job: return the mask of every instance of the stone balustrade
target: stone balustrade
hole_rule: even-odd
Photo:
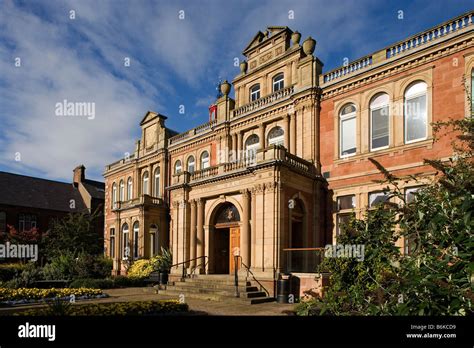
[[[124,201],[120,201],[116,202],[114,208],[113,206],[113,210],[123,210],[136,207],[142,205],[162,205],[164,204],[164,200],[162,198],[158,197],[154,197],[145,194],[139,197]]]
[[[198,126],[190,130],[183,133],[178,134],[174,136],[169,139],[169,145],[175,144],[185,140],[195,135],[203,133],[210,130],[217,124],[217,120],[213,120],[211,121],[206,123]]]
[[[243,115],[258,110],[267,106],[275,102],[276,101],[281,100],[288,97],[294,93],[294,86],[289,86],[273,93],[269,95],[258,99],[254,101],[240,107],[234,110],[234,117],[242,116]]]
[[[135,154],[131,154],[129,157],[125,158],[122,159],[112,163],[113,164],[106,165],[106,170],[110,170],[121,166],[124,164],[128,163],[129,161],[134,159],[135,158]]]
[[[472,25],[473,23],[473,13],[471,12],[444,23],[439,26],[433,28],[411,37],[392,46],[386,49],[386,58],[391,58],[429,43],[451,34]]]
[[[345,66],[335,69],[325,74],[323,79],[324,83],[329,82],[348,75],[354,72],[362,70],[372,65],[372,56],[370,55],[350,63]]]

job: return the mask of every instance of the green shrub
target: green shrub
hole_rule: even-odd
[[[108,278],[106,279],[96,279],[86,278],[82,278],[80,279],[76,279],[68,286],[71,288],[84,288],[103,289],[107,289],[114,288],[115,286],[113,279]]]
[[[17,263],[10,263],[6,264],[0,264],[0,281],[5,282],[10,280],[14,278],[20,274],[25,268],[27,264]]]
[[[90,304],[81,304],[61,306],[51,306],[48,308],[39,308],[13,314],[15,315],[24,316],[47,316],[58,315],[81,316],[127,316],[160,315],[180,313],[185,313],[189,311],[188,305],[184,303],[180,303],[175,300],[163,300],[159,301],[145,301],[125,302]]]
[[[83,253],[79,253],[77,257],[73,257],[73,253],[67,253],[54,257],[48,264],[43,267],[43,275],[45,280],[70,280],[78,278],[80,279],[87,278],[105,278],[111,275],[112,267],[112,260],[101,256],[96,256]]]
[[[146,286],[145,278],[136,278],[120,275],[112,278],[114,282],[114,287],[139,287]]]
[[[128,277],[137,278],[146,278],[150,276],[154,269],[153,264],[154,263],[153,259],[142,259],[134,262],[132,264],[128,270],[127,271],[127,275]]]
[[[50,263],[46,264],[43,268],[42,272],[45,280],[70,280],[74,278],[76,274],[75,271],[75,265],[76,261],[74,258],[72,253],[66,253],[51,259]]]

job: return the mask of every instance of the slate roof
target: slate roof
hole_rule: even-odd
[[[91,196],[93,198],[105,200],[105,185],[103,182],[93,181],[95,180],[84,179],[86,180],[82,183]]]
[[[80,194],[78,189],[74,187],[72,183],[66,183],[38,178],[26,176],[0,171],[0,204],[44,209],[68,212],[77,212],[84,211],[86,207]],[[75,209],[70,209],[70,200],[75,199]],[[86,180],[88,186],[95,187],[93,183],[98,183],[91,180]]]

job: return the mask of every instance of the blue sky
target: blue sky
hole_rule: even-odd
[[[0,0],[0,170],[70,182],[73,168],[79,164],[85,164],[88,178],[102,180],[104,166],[133,151],[135,141],[140,135],[139,122],[149,109],[168,116],[167,126],[180,132],[208,121],[207,107],[215,98],[218,78],[232,80],[240,71],[234,64],[234,58],[243,59],[241,52],[255,34],[271,25],[285,25],[302,33],[302,39],[311,36],[317,40],[315,55],[325,63],[324,72],[340,66],[345,58],[353,60],[470,10],[474,7],[472,0],[428,1],[389,1],[367,0],[329,1],[194,1],[116,1],[95,0],[43,1],[20,1]],[[95,117],[57,117],[54,105],[63,101],[95,103]],[[184,114],[178,113],[181,105],[186,109]],[[403,19],[399,19],[399,11],[403,11]]]

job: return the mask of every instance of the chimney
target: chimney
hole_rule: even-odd
[[[73,171],[73,183],[75,187],[77,187],[79,183],[84,181],[85,179],[85,169],[86,169],[84,165],[78,165]]]

